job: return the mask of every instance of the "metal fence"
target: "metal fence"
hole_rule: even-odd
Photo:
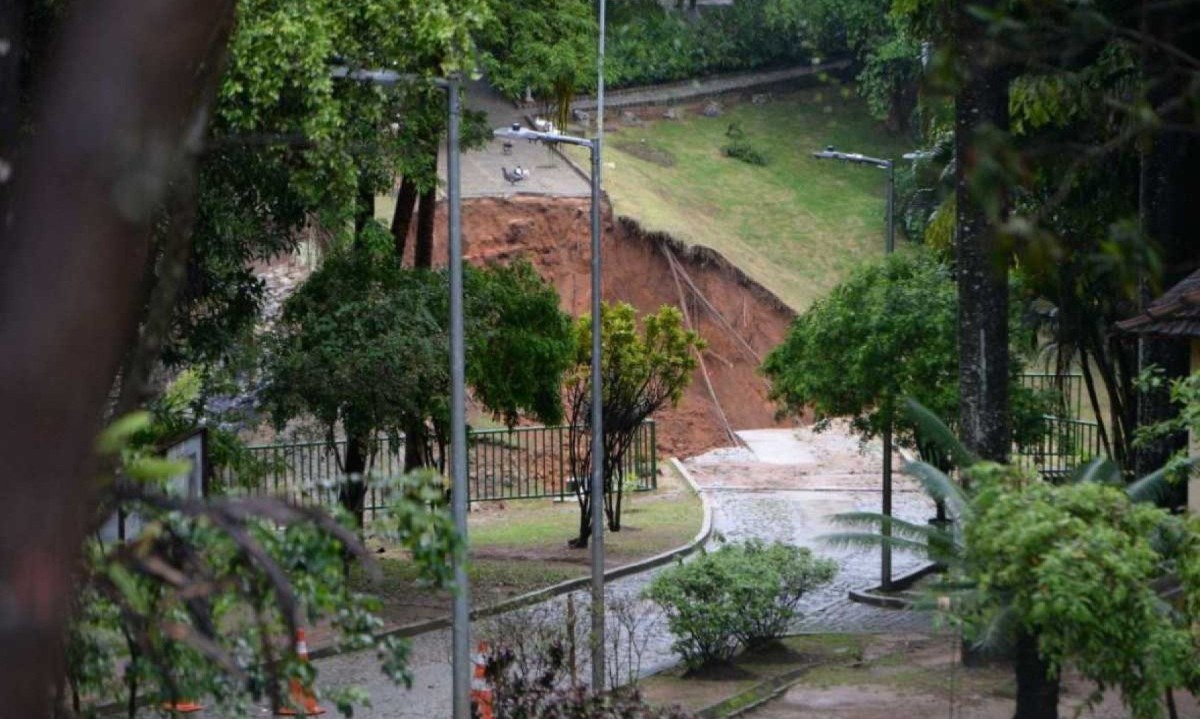
[[[1016,449],[1015,458],[1018,464],[1036,469],[1046,479],[1055,480],[1064,478],[1079,465],[1093,458],[1105,454],[1100,438],[1098,424],[1090,421],[1049,416],[1043,418],[1048,430],[1037,444]]]
[[[1079,373],[1068,373],[1060,375],[1055,373],[1024,373],[1020,375],[1020,385],[1036,391],[1049,392],[1055,394],[1056,406],[1055,416],[1073,419],[1079,419],[1082,414],[1084,391],[1083,376]]]
[[[569,458],[570,428],[565,426],[474,430],[468,433],[467,465],[468,501],[473,502],[575,496]],[[263,477],[248,486],[227,472],[221,478],[225,486],[238,487],[249,494],[278,496],[305,505],[336,505],[337,487],[342,478],[336,456],[344,456],[345,440],[335,442],[338,454],[325,442],[308,442],[252,446],[247,448],[263,466]],[[627,489],[638,491],[653,490],[657,485],[656,424],[648,420],[636,432],[622,465]],[[388,500],[379,486],[384,479],[403,473],[403,441],[380,437],[369,446],[370,464],[368,468],[366,508],[371,518]]]

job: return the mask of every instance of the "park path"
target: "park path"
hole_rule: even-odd
[[[684,462],[714,508],[714,533],[731,541],[755,537],[768,541],[778,540],[806,546],[837,561],[840,573],[834,582],[806,597],[797,631],[843,632],[922,631],[930,627],[928,615],[879,609],[849,601],[845,591],[878,584],[878,551],[829,547],[817,538],[835,529],[827,517],[838,512],[879,509],[879,472],[881,453],[877,444],[868,444],[861,453],[858,440],[841,427],[817,435],[808,430],[763,430],[739,433],[750,448],[718,450]],[[410,690],[395,686],[380,673],[375,656],[368,652],[352,653],[316,660],[321,687],[355,685],[365,688],[373,705],[354,714],[365,719],[401,719],[450,716],[450,630],[440,630],[413,637],[411,663],[415,680]],[[660,670],[676,664],[664,617],[649,603],[639,602],[643,635],[649,638],[642,657],[642,674]],[[921,522],[932,514],[932,503],[909,482],[899,477],[894,505],[897,517]],[[636,598],[657,571],[652,571],[609,582],[605,598],[609,603]],[[558,597],[536,608],[534,612],[550,618],[562,615],[566,598]],[[921,565],[919,558],[897,553],[894,570],[899,574]],[[586,591],[574,594],[576,607],[588,606]],[[589,670],[584,666],[579,675],[587,678]]]

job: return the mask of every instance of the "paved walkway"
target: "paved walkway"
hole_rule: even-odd
[[[801,66],[769,71],[759,71],[722,75],[673,83],[611,91],[605,94],[605,111],[627,107],[674,104],[737,91],[766,87],[809,77],[815,77],[824,73],[840,71],[850,66],[850,60],[840,59],[831,62]],[[592,112],[597,107],[595,98],[583,97],[575,100],[571,106],[573,110]]]
[[[795,630],[819,632],[884,631],[921,631],[930,628],[929,615],[879,609],[848,601],[846,590],[878,584],[878,551],[831,548],[817,539],[834,529],[827,517],[837,512],[879,509],[878,468],[881,454],[877,446],[868,446],[865,455],[859,454],[857,439],[833,431],[823,434],[802,433],[798,439],[789,429],[741,433],[751,449],[720,450],[684,463],[715,505],[714,528],[729,541],[753,537],[797,543],[836,560],[841,570],[833,583],[809,595],[801,609],[805,613]],[[381,674],[374,654],[363,652],[317,660],[321,687],[359,685],[367,691],[373,706],[354,712],[363,719],[409,719],[450,716],[450,632],[444,629],[414,638],[411,659],[415,680],[411,690],[396,687]],[[663,669],[676,664],[664,618],[650,603],[637,605],[644,616],[641,632],[649,638],[642,661],[643,674]],[[933,512],[932,503],[901,478],[895,501],[896,516],[921,521]],[[651,572],[610,582],[606,590],[609,603],[622,599],[639,602],[637,597],[656,572]],[[565,598],[559,597],[534,610],[552,619],[564,614]],[[919,559],[898,553],[894,563],[897,575],[919,565]],[[589,603],[586,591],[574,595],[575,606],[581,610]],[[579,626],[582,632],[589,621],[581,611]],[[582,666],[579,676],[587,678],[589,670]]]
[[[590,197],[590,183],[557,154],[544,145],[522,142],[511,142],[510,154],[505,154],[504,140],[492,139],[485,149],[463,153],[461,157],[462,175],[462,191],[464,197],[505,197],[520,193],[567,197]],[[480,79],[468,85],[465,103],[466,109],[486,112],[488,125],[493,128],[507,127],[514,122],[525,124],[525,111],[517,108]],[[515,184],[505,181],[502,168],[511,170],[518,165],[529,172],[528,178]],[[446,175],[444,147],[439,158],[439,174],[444,182]]]

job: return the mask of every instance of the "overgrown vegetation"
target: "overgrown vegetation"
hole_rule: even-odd
[[[692,670],[729,662],[740,648],[760,646],[785,634],[790,623],[797,615],[796,607],[808,591],[833,579],[837,567],[831,560],[815,557],[810,549],[777,543],[766,545],[756,539],[742,543],[725,545],[692,561],[673,567],[658,574],[645,592],[645,596],[660,606],[667,616],[668,625],[675,638],[672,647]]]

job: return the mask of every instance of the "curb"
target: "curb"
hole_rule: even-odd
[[[910,609],[913,603],[906,598],[883,594],[882,586],[876,586],[868,589],[848,591],[848,598],[853,601],[885,609]],[[893,591],[906,589],[912,586],[916,581],[937,571],[939,567],[936,563],[930,563],[893,580]]]
[[[712,533],[712,504],[677,458],[672,457],[667,461],[683,479],[692,492],[701,499],[703,513],[702,524],[696,536],[685,545],[651,557],[606,571],[604,577],[606,582],[649,570],[690,554],[707,542]],[[511,611],[588,586],[592,578],[584,576],[521,595],[471,612],[470,616],[472,620],[480,619]],[[452,621],[449,616],[406,625],[378,633],[375,638],[394,637],[411,637],[428,632],[452,627]],[[313,650],[308,654],[312,660],[327,658],[358,650],[346,649],[333,646]]]
[[[700,710],[696,715],[699,719],[728,719],[739,716],[756,708],[781,695],[807,673],[816,664],[806,664],[764,681],[740,693]]]

